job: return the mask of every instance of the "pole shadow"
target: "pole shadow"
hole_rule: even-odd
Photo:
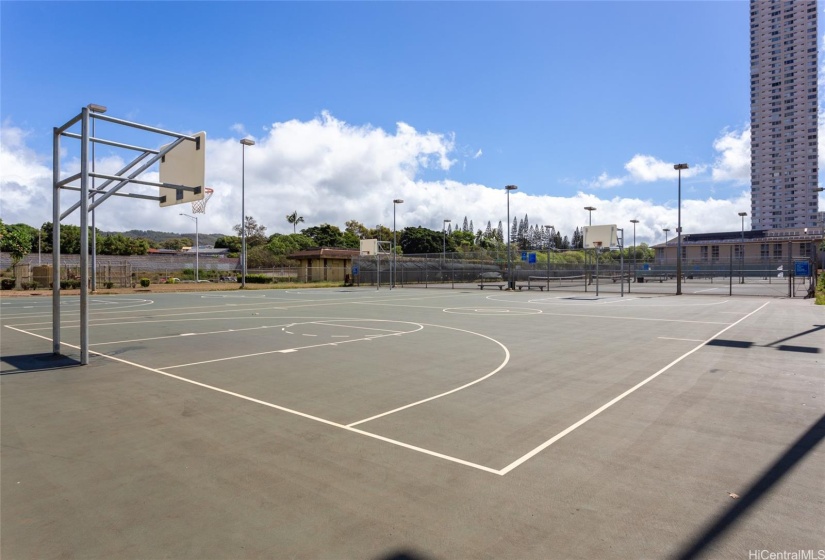
[[[758,503],[761,499],[809,453],[825,438],[825,414],[800,437],[788,447],[784,454],[779,457],[748,489],[744,491],[741,498],[723,514],[706,526],[695,539],[672,557],[679,560],[690,560],[701,556],[709,546],[733,526],[743,514]]]

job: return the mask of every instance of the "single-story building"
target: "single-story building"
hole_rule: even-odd
[[[299,262],[298,271],[298,282],[326,281],[335,282],[343,282],[350,277],[354,258],[360,255],[360,249],[317,247],[289,254],[289,258]]]
[[[809,228],[791,228],[691,234],[683,234],[681,242],[683,264],[707,264],[726,263],[732,258],[736,261],[742,260],[747,263],[770,262],[788,263],[796,259],[810,259],[822,269],[825,254],[817,249],[825,236],[824,227],[811,227]],[[672,236],[663,244],[654,245],[656,262],[662,264],[676,263],[678,239]]]

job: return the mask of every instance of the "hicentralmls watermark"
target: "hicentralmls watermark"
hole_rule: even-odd
[[[825,548],[818,550],[777,551],[763,550],[749,550],[748,555],[748,560],[825,560]]]

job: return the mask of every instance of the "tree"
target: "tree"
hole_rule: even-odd
[[[169,249],[179,251],[185,246],[193,247],[193,243],[191,239],[185,237],[176,238],[168,239],[164,241],[160,244],[161,248],[165,249]]]
[[[472,232],[468,231],[466,232],[456,229],[449,238],[453,243],[456,248],[462,247],[462,248],[466,249],[473,246],[475,242],[475,236]]]
[[[247,253],[247,267],[250,269],[254,269],[271,268],[280,264],[277,256],[271,251],[267,245],[261,245],[250,249]]]
[[[345,242],[343,234],[340,229],[336,226],[326,223],[319,226],[315,226],[302,230],[302,234],[312,239],[317,247],[343,247]]]
[[[370,230],[365,226],[361,223],[355,220],[350,220],[345,223],[346,227],[344,232],[349,232],[356,236],[359,240],[368,238],[370,234]]]
[[[376,239],[380,241],[393,241],[393,231],[389,228],[383,225],[379,225],[375,228],[370,230],[370,238]]]
[[[255,219],[251,216],[245,216],[246,243],[248,248],[266,244],[267,242],[267,238],[265,234],[267,228],[265,226],[259,225]],[[232,229],[237,233],[238,237],[242,235],[242,229],[240,224],[236,224]]]
[[[223,248],[228,249],[230,254],[237,254],[241,252],[242,245],[241,238],[237,236],[221,236],[216,239],[214,246],[217,250]]]
[[[267,246],[270,251],[275,255],[279,257],[286,257],[298,251],[310,248],[315,244],[312,239],[302,234],[291,234],[287,235],[277,234],[273,234],[269,239]]]
[[[10,253],[13,266],[31,252],[31,235],[27,228],[34,229],[24,224],[18,224],[5,226],[0,219],[0,250]]]
[[[441,253],[442,249],[443,241],[442,233],[418,226],[420,227],[408,227],[402,230],[399,241],[399,244],[405,254]],[[473,234],[468,232],[469,236],[472,238]],[[455,236],[458,232],[453,233]]]
[[[124,256],[135,255],[144,255],[148,253],[149,243],[147,239],[127,237],[119,233],[115,233],[109,235],[101,236],[97,244],[97,250],[99,254]]]
[[[297,232],[296,231],[296,227],[298,223],[303,223],[305,219],[301,216],[298,216],[297,210],[290,214],[286,216],[288,223],[293,224],[293,233]]]

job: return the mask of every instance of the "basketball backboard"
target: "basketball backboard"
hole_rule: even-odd
[[[378,253],[378,239],[361,239],[360,242],[360,254],[363,256],[369,256],[374,255]]]
[[[583,247],[586,249],[599,247],[604,248],[614,247],[618,246],[617,225],[608,225],[586,226],[583,229]]]
[[[199,142],[184,141],[163,157],[159,166],[159,175],[161,183],[175,184],[190,187],[201,187],[198,193],[190,191],[163,187],[158,188],[160,197],[165,196],[165,201],[160,202],[161,207],[191,202],[203,199],[205,192],[205,144],[206,136],[205,132],[200,132],[194,135]]]

